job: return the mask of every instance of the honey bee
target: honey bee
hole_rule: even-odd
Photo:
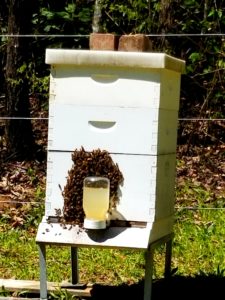
[[[123,180],[123,176],[119,169],[118,165],[114,163],[110,155],[106,150],[95,149],[87,153],[82,146],[80,150],[75,149],[71,156],[72,157],[73,165],[71,169],[68,172],[67,182],[62,193],[64,200],[63,215],[64,221],[71,224],[72,223],[79,225],[82,229],[84,220],[83,202],[82,198],[83,194],[83,181],[85,177],[92,176],[101,176],[109,178],[110,182],[110,196],[113,200],[110,206],[116,207],[117,202],[119,198],[117,194],[118,188]],[[61,211],[57,209],[56,215],[61,217]],[[60,190],[62,188],[59,186]]]
[[[57,217],[60,217],[61,215],[61,209],[55,209],[55,213]]]

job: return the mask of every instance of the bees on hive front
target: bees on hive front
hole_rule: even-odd
[[[72,158],[73,164],[72,168],[68,171],[68,175],[66,184],[62,192],[64,200],[63,216],[66,222],[77,224],[82,227],[83,226],[84,216],[83,205],[82,201],[83,195],[83,182],[85,177],[92,176],[96,176],[107,177],[110,181],[110,206],[109,210],[117,205],[119,199],[117,193],[119,185],[123,182],[123,176],[120,170],[118,165],[114,163],[109,153],[105,150],[96,149],[90,152],[86,152],[83,147],[79,150],[75,150],[72,154]]]

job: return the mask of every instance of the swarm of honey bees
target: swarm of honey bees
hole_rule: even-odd
[[[84,215],[82,199],[83,195],[83,182],[85,177],[92,176],[96,176],[107,177],[110,181],[110,204],[109,211],[117,205],[119,200],[118,194],[118,190],[119,186],[123,181],[123,176],[117,164],[114,163],[111,157],[107,151],[98,149],[94,150],[90,152],[86,152],[83,147],[80,150],[76,149],[72,154],[72,158],[73,164],[72,168],[68,172],[67,182],[62,193],[64,200],[63,216],[64,220],[68,223],[77,224],[82,227],[84,220]]]

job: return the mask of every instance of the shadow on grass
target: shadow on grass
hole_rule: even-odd
[[[213,276],[207,276],[185,277],[179,276],[175,276],[168,279],[161,279],[153,282],[152,295],[152,300],[164,300],[162,299],[184,300],[188,299],[189,300],[209,300],[223,298],[225,293],[225,277],[221,277],[212,275]],[[141,282],[133,285],[107,286],[99,285],[95,285],[92,290],[92,295],[91,299],[96,300],[101,300],[105,299],[110,300],[120,300],[124,299],[131,300],[143,300],[143,290],[144,284],[145,283]]]

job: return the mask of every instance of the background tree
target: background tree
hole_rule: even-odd
[[[183,118],[223,118],[225,114],[225,85],[223,80],[225,72],[225,47],[224,36],[191,36],[190,34],[202,33],[206,34],[215,33],[223,33],[225,29],[225,0],[204,0],[200,2],[193,0],[129,0],[125,2],[121,0],[101,0],[101,27],[103,32],[111,32],[119,35],[135,33],[154,34],[165,34],[163,37],[157,36],[151,37],[154,47],[153,51],[164,52],[185,60],[187,65],[186,74],[182,76],[181,96],[179,116]],[[34,93],[36,98],[43,102],[48,99],[47,78],[49,74],[49,67],[45,63],[45,49],[50,47],[65,48],[87,49],[89,45],[88,35],[92,32],[92,22],[95,4],[95,0],[71,0],[59,1],[51,0],[47,1],[41,0],[29,4],[28,1],[22,0],[15,1],[9,0],[0,1],[0,18],[2,34],[7,33],[22,33],[45,34],[50,36],[29,39],[25,38],[10,37],[8,41],[7,56],[7,116],[29,116],[29,102],[26,97],[12,99],[12,94],[17,93],[22,86],[18,82],[23,82],[24,95],[28,93],[28,87],[30,93]],[[20,122],[25,125],[26,121],[12,121],[8,127],[7,136],[9,153],[23,153],[26,141],[30,141],[30,129],[24,130]],[[182,143],[186,143],[191,130],[198,142],[202,143],[205,137],[210,135],[199,135],[198,130],[201,126],[193,127],[189,124],[180,122],[179,133],[182,138]],[[222,123],[210,122],[205,127],[211,135],[215,133],[215,125],[220,133],[223,128]],[[0,39],[0,58],[5,56],[5,40]],[[9,12],[16,25],[7,28],[6,19]],[[20,137],[18,130],[27,132],[27,136]],[[73,37],[64,37],[72,34],[81,36]],[[16,11],[6,9],[11,5]],[[65,35],[61,38],[50,35]],[[37,10],[34,10],[34,3],[37,3]],[[12,140],[16,133],[18,140]],[[224,135],[218,137],[224,141]],[[32,146],[28,143],[27,150]],[[18,54],[18,59],[12,57]],[[173,37],[166,34],[175,34]],[[25,18],[23,13],[27,11]],[[8,68],[11,63],[12,69]],[[14,122],[15,126],[10,127]]]
[[[26,64],[29,54],[29,39],[17,36],[16,35],[28,34],[31,27],[31,22],[35,1],[25,0],[8,0],[7,2],[8,12],[8,34],[12,34],[13,36],[8,38],[7,45],[5,80],[6,112],[7,116],[12,118],[6,123],[6,131],[7,153],[15,158],[28,159],[32,157],[34,152],[34,140],[32,132],[32,125],[30,119],[14,119],[17,118],[30,118],[29,107],[29,85],[28,78],[24,74],[23,70],[26,68]]]

